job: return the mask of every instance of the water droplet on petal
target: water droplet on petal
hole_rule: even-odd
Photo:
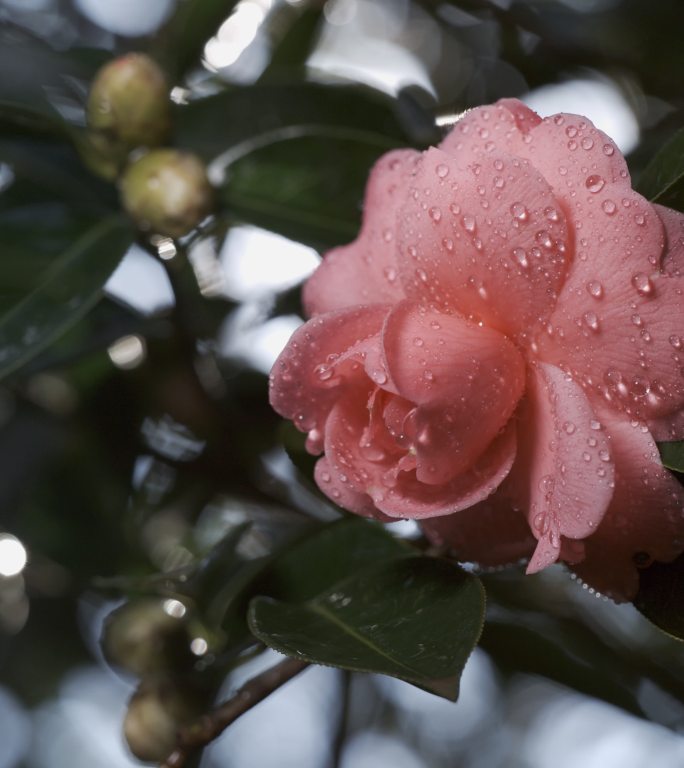
[[[595,280],[590,280],[586,285],[586,289],[591,296],[597,299],[603,298],[603,287],[600,282]]]
[[[599,332],[599,320],[596,314],[592,312],[586,312],[583,317],[585,324],[594,332]]]
[[[424,340],[420,337],[415,337],[413,340],[413,344],[417,347],[422,347],[424,344]]]
[[[432,371],[428,369],[426,369],[423,373],[423,379],[428,382],[433,382],[435,377]]]
[[[602,209],[606,215],[612,216],[616,213],[617,207],[614,201],[607,199],[602,202]]]
[[[529,215],[527,208],[523,204],[519,202],[514,202],[510,207],[510,211],[514,218],[519,221],[523,222],[527,220]]]
[[[518,247],[512,250],[512,255],[515,261],[523,268],[528,268],[529,264],[526,253],[524,249]]]
[[[586,150],[588,150],[592,149],[594,145],[594,141],[589,136],[582,138],[581,143],[582,148]]]
[[[449,169],[447,165],[443,164],[438,164],[435,169],[435,171],[438,177],[444,179],[449,173]]]
[[[440,221],[442,217],[442,213],[440,207],[433,207],[429,209],[429,215],[432,220],[436,223]]]
[[[563,424],[563,428],[565,432],[569,435],[571,435],[576,431],[576,427],[574,423],[569,421],[568,421]]]
[[[383,273],[386,279],[391,283],[395,282],[397,275],[397,270],[392,267],[384,267]]]
[[[679,336],[675,335],[671,335],[669,338],[669,342],[673,348],[677,349],[681,349],[682,347],[682,340]]]
[[[605,185],[604,179],[600,175],[594,174],[587,177],[585,183],[586,188],[592,193],[595,194],[601,191]]]
[[[461,222],[463,227],[466,231],[470,233],[474,233],[476,229],[476,222],[474,217],[470,216],[463,216]]]
[[[388,243],[392,241],[393,237],[393,233],[391,229],[388,228],[383,231],[383,240]]]
[[[607,143],[603,145],[603,153],[607,156],[611,156],[613,155],[615,150],[613,145],[609,143]]]
[[[655,288],[653,283],[649,276],[641,272],[635,274],[631,279],[632,284],[640,296],[649,297],[653,296],[655,292]]]

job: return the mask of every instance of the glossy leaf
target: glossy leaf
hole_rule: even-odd
[[[202,53],[206,42],[215,34],[219,27],[229,16],[239,0],[185,0],[177,4],[177,10],[158,34],[152,48],[152,53],[163,65],[174,82],[194,67],[200,66]]]
[[[637,187],[639,192],[651,201],[680,210],[684,210],[684,130],[679,130],[653,158],[642,173]]]
[[[78,50],[58,51],[24,29],[8,23],[0,23],[0,70],[2,74],[0,81],[0,121],[26,128],[69,133],[71,123],[83,123],[83,107],[88,83],[102,57],[91,55],[81,55]]]
[[[48,345],[84,315],[101,296],[101,289],[131,243],[133,235],[128,223],[118,216],[112,216],[97,223],[84,231],[57,256],[47,270],[37,278],[35,287],[7,312],[0,317],[0,376],[5,376],[23,364]]]
[[[316,135],[288,139],[256,150],[232,163],[226,172],[226,180],[220,192],[224,202],[237,218],[318,248],[323,249],[352,240],[360,229],[361,203],[369,170],[380,155],[391,148],[386,141],[369,143],[331,131],[328,136]],[[340,156],[345,158],[344,164],[339,162]]]
[[[675,441],[673,442],[667,442],[659,443],[658,447],[663,465],[669,469],[679,472],[684,472],[684,441]]]
[[[633,605],[654,624],[668,634],[680,640],[684,640],[684,555],[680,555],[677,559],[670,563],[655,562],[647,568],[640,571],[640,588]]]
[[[325,86],[313,83],[275,84],[265,83],[247,87],[234,87],[216,95],[194,101],[176,109],[175,129],[176,143],[210,160],[230,150],[229,160],[242,157],[269,144],[300,136],[341,136],[388,148],[415,143],[430,129],[430,139],[438,139],[432,116],[425,112],[419,126],[415,114],[408,120],[400,119],[392,102],[382,95],[368,88],[345,86]]]
[[[403,557],[367,567],[312,598],[298,604],[264,597],[255,598],[250,605],[249,622],[252,631],[262,642],[283,653],[315,663],[335,666],[350,670],[380,673],[403,679],[451,700],[458,698],[460,674],[481,633],[484,613],[484,592],[478,580],[446,561],[425,557]]]

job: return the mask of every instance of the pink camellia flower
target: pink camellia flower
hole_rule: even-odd
[[[304,303],[311,319],[296,331],[272,370],[271,403],[308,435],[307,450],[319,455],[314,477],[324,493],[349,511],[380,519],[417,518],[430,539],[450,545],[460,558],[490,566],[528,558],[530,574],[561,559],[593,588],[618,600],[632,599],[638,588],[638,568],[653,560],[670,561],[684,549],[684,489],[661,463],[655,440],[684,439],[684,245],[684,215],[648,202],[632,190],[626,162],[612,140],[579,115],[561,114],[542,119],[519,101],[506,100],[467,112],[439,146],[424,152],[394,151],[379,159],[368,182],[362,230],[352,244],[330,251],[304,288]]]

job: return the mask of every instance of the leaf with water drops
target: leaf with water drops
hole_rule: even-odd
[[[679,130],[655,156],[644,170],[639,179],[637,190],[649,200],[681,211],[684,210],[684,130]]]
[[[648,567],[640,571],[640,587],[634,602],[635,607],[661,630],[679,640],[684,640],[684,553],[671,563],[654,562]]]
[[[404,557],[369,566],[304,602],[291,603],[263,597],[256,598],[250,605],[249,622],[253,633],[265,644],[285,654],[312,662],[351,670],[385,674],[405,680],[450,700],[458,698],[460,676],[467,659],[477,642],[483,626],[485,597],[480,581],[447,561],[424,557]]]

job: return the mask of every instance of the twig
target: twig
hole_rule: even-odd
[[[220,705],[191,726],[181,731],[178,743],[171,755],[161,764],[160,768],[182,768],[193,752],[207,745],[221,734],[230,724],[296,675],[307,667],[309,663],[296,659],[288,658],[248,681],[234,696]]]

